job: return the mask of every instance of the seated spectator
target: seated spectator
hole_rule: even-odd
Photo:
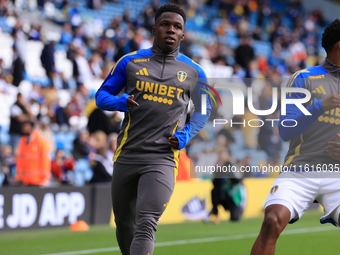
[[[110,121],[112,125],[113,129],[112,128],[112,133],[119,133],[121,129],[122,121],[123,119],[121,114],[119,114],[121,113],[117,111],[113,113],[114,114],[110,116]]]
[[[6,146],[1,147],[1,172],[5,175],[5,179],[3,183],[3,185],[11,185],[15,183],[14,177],[13,175],[13,171],[15,167],[16,161],[15,163],[15,158],[12,153],[12,149],[11,146],[8,145]]]
[[[259,129],[261,128],[257,127],[252,127],[248,125],[243,125],[245,126],[241,126],[242,133],[244,138],[245,146],[247,148],[257,148],[258,144],[257,134]],[[258,117],[249,110],[248,107],[245,107],[245,113],[243,117],[243,118],[245,121],[245,123],[253,119],[257,119]]]
[[[73,116],[77,116],[80,117],[85,106],[84,105],[81,99],[81,97],[80,93],[75,93],[72,98],[70,102],[68,103],[67,108],[68,115],[69,117]]]
[[[53,113],[54,115],[55,122],[60,126],[69,126],[69,119],[67,113],[66,114],[67,108],[60,107],[59,101],[58,104],[54,105],[54,108],[55,112]]]
[[[115,153],[115,152],[117,148],[117,142],[118,134],[116,133],[114,133],[110,135],[108,141],[109,142],[107,151],[106,152],[106,156],[108,159],[112,161],[112,168],[113,166],[113,160]]]
[[[89,132],[86,130],[81,130],[80,132],[79,130],[78,136],[74,141],[73,143],[74,147],[73,146],[72,154],[75,160],[82,159],[83,159],[88,156],[92,149],[88,141],[89,141]]]
[[[45,116],[41,117],[39,122],[37,122],[37,129],[41,134],[43,136],[46,138],[50,146],[51,152],[51,153],[55,153],[56,151],[56,145],[54,137],[53,132],[49,126],[51,122],[50,118],[48,116]]]
[[[51,163],[51,169],[53,176],[57,179],[60,184],[69,183],[69,181],[67,177],[67,172],[73,170],[75,165],[75,160],[71,157],[65,157],[65,153],[63,149],[59,148],[56,152],[55,154],[55,158]]]
[[[91,134],[97,131],[103,131],[106,135],[110,135],[108,134],[112,133],[113,127],[108,116],[106,115],[104,111],[98,108],[94,109],[96,110],[93,110],[89,117],[87,127],[90,133]]]
[[[68,45],[69,44],[72,42],[73,38],[71,26],[69,23],[65,23],[63,26],[59,43],[62,44]]]
[[[76,48],[76,53],[73,62],[73,75],[77,83],[77,87],[79,87],[82,85],[92,81],[93,77],[93,75],[90,68],[89,63],[85,57],[85,49],[81,47],[77,47],[79,48]]]
[[[110,160],[106,158],[105,151],[105,147],[104,147],[97,149],[97,151],[95,157],[90,163],[91,166],[93,171],[93,176],[90,182],[90,183],[107,182],[111,182],[112,178],[112,171],[113,169],[111,167]]]
[[[96,103],[95,101],[95,97],[96,91],[93,89],[92,88],[89,92],[89,99],[86,104],[84,110],[85,115],[89,118],[92,112],[96,109],[97,109]]]
[[[38,41],[41,40],[41,31],[42,27],[41,25],[33,24],[31,27],[31,28],[29,32],[29,40],[34,40]]]
[[[90,135],[89,143],[91,147],[95,150],[106,147],[107,141],[107,135],[102,131],[99,130]]]
[[[270,123],[266,123],[269,121],[265,121],[263,126],[260,129],[260,131],[258,135],[258,141],[259,147],[260,149],[265,151],[270,159],[272,159],[277,152],[281,149],[281,138],[280,138],[278,129],[277,125],[273,127]],[[279,116],[279,110],[278,110],[266,118],[271,119],[277,119],[277,116]]]
[[[111,181],[112,176],[113,172],[112,159],[108,158],[106,154],[106,150],[107,138],[106,134],[102,131],[98,131],[90,135],[90,137],[89,142],[92,148],[95,149],[96,153],[91,153],[90,162],[93,172],[93,176],[91,182],[104,182]]]
[[[95,77],[101,78],[103,77],[102,66],[101,68],[103,61],[101,55],[99,53],[95,52],[89,62],[90,66],[92,72]]]
[[[16,179],[21,182],[25,185],[33,185],[46,186],[50,177],[51,168],[50,149],[47,139],[42,136],[39,131],[33,128],[34,124],[30,120],[23,123],[22,131],[23,135],[19,142],[17,156],[17,163],[16,167],[17,171]]]
[[[252,161],[253,160],[251,156],[249,155],[247,155],[243,160],[239,160],[238,162],[238,166],[239,168],[243,166],[244,168],[248,167],[252,167],[253,166]],[[243,177],[245,178],[249,178],[254,177],[254,173],[250,171],[245,171]]]

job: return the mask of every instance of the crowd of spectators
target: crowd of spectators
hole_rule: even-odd
[[[116,142],[123,116],[120,112],[104,112],[96,107],[94,98],[95,92],[120,57],[132,51],[151,47],[153,40],[151,29],[154,23],[154,14],[158,6],[166,2],[154,0],[137,2],[132,0],[126,1],[113,0],[109,1],[35,0],[24,1],[16,0],[0,0],[0,41],[4,38],[12,44],[0,53],[0,95],[6,104],[1,113],[1,138],[9,137],[1,141],[1,164],[0,185],[19,185],[17,168],[18,144],[22,136],[23,123],[34,123],[34,130],[48,141],[51,170],[47,185],[71,184],[82,185],[87,182],[103,182],[110,181],[113,169],[112,158],[116,148]],[[327,22],[320,10],[305,13],[299,0],[288,3],[281,1],[259,0],[210,0],[205,1],[175,0],[169,1],[180,5],[188,15],[187,27],[180,51],[202,65],[214,87],[226,78],[246,91],[246,87],[253,87],[253,103],[256,109],[269,109],[272,101],[271,87],[280,88],[292,74],[300,69],[320,64],[325,56],[320,46],[321,33]],[[182,153],[182,160],[188,167],[181,171],[189,171],[190,165],[205,164],[206,158],[218,160],[219,150],[227,151],[230,155],[230,163],[236,165],[281,164],[285,146],[279,137],[277,127],[265,126],[256,129],[241,125],[212,128],[212,119],[217,118],[238,120],[247,119],[260,119],[246,109],[245,116],[232,116],[228,110],[218,104],[206,126],[187,148],[187,153]],[[104,12],[107,7],[116,7],[117,11],[128,3],[144,7],[140,13],[126,9],[121,15]],[[222,98],[230,96],[220,89]],[[81,167],[91,169],[88,173],[82,172]],[[260,178],[264,173],[248,175]],[[181,173],[185,180],[191,175]],[[279,109],[271,116],[277,118]],[[187,154],[192,162],[188,164]]]

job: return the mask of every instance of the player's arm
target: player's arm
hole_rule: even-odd
[[[185,147],[185,146],[194,136],[198,134],[201,129],[203,128],[210,116],[212,109],[210,97],[207,97],[206,115],[201,115],[201,98],[203,93],[206,93],[200,88],[204,88],[206,90],[210,90],[202,84],[207,84],[207,80],[205,75],[203,71],[200,71],[200,77],[195,89],[191,97],[194,104],[195,110],[190,119],[188,123],[183,129],[182,131],[176,131],[173,136],[169,138],[169,144],[173,147],[177,149],[181,149]]]
[[[125,59],[121,59],[113,68],[110,73],[104,81],[103,83],[96,93],[96,105],[102,110],[127,112],[133,105],[138,106],[140,105],[133,100],[135,95],[129,95],[125,93],[119,97],[115,96],[126,86],[126,66],[127,62]]]
[[[279,133],[281,137],[284,141],[287,141],[302,134],[305,130],[317,120],[319,116],[323,114],[324,110],[323,105],[323,100],[314,99],[311,105],[306,108],[312,115],[306,115],[294,104],[286,104],[286,115],[280,114],[280,120],[278,128],[279,128]],[[300,73],[295,79],[293,77],[288,83],[288,87],[290,84],[292,88],[305,88],[305,80]],[[300,99],[306,96],[302,93],[297,93],[291,92],[293,93],[287,93],[286,96],[287,99]],[[285,119],[284,125],[289,127],[283,127],[282,123]],[[296,120],[296,122],[288,120],[290,119]],[[296,123],[296,127],[290,127],[295,125]]]

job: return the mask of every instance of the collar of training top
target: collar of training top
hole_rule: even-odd
[[[322,65],[321,66],[330,73],[334,76],[339,77],[340,77],[340,66],[335,65],[330,61],[326,58]]]
[[[155,57],[159,57],[163,59],[164,58],[174,58],[178,57],[179,53],[179,47],[168,53],[164,53],[159,47],[154,44],[153,45],[151,49],[151,50]]]

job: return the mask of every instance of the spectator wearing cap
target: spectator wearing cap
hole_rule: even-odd
[[[21,181],[24,185],[37,186],[47,186],[51,171],[50,147],[46,138],[42,136],[40,132],[34,128],[34,123],[30,121],[26,121],[23,123],[22,130],[23,135],[19,142],[17,156],[17,166],[16,164],[17,171],[16,180]]]

